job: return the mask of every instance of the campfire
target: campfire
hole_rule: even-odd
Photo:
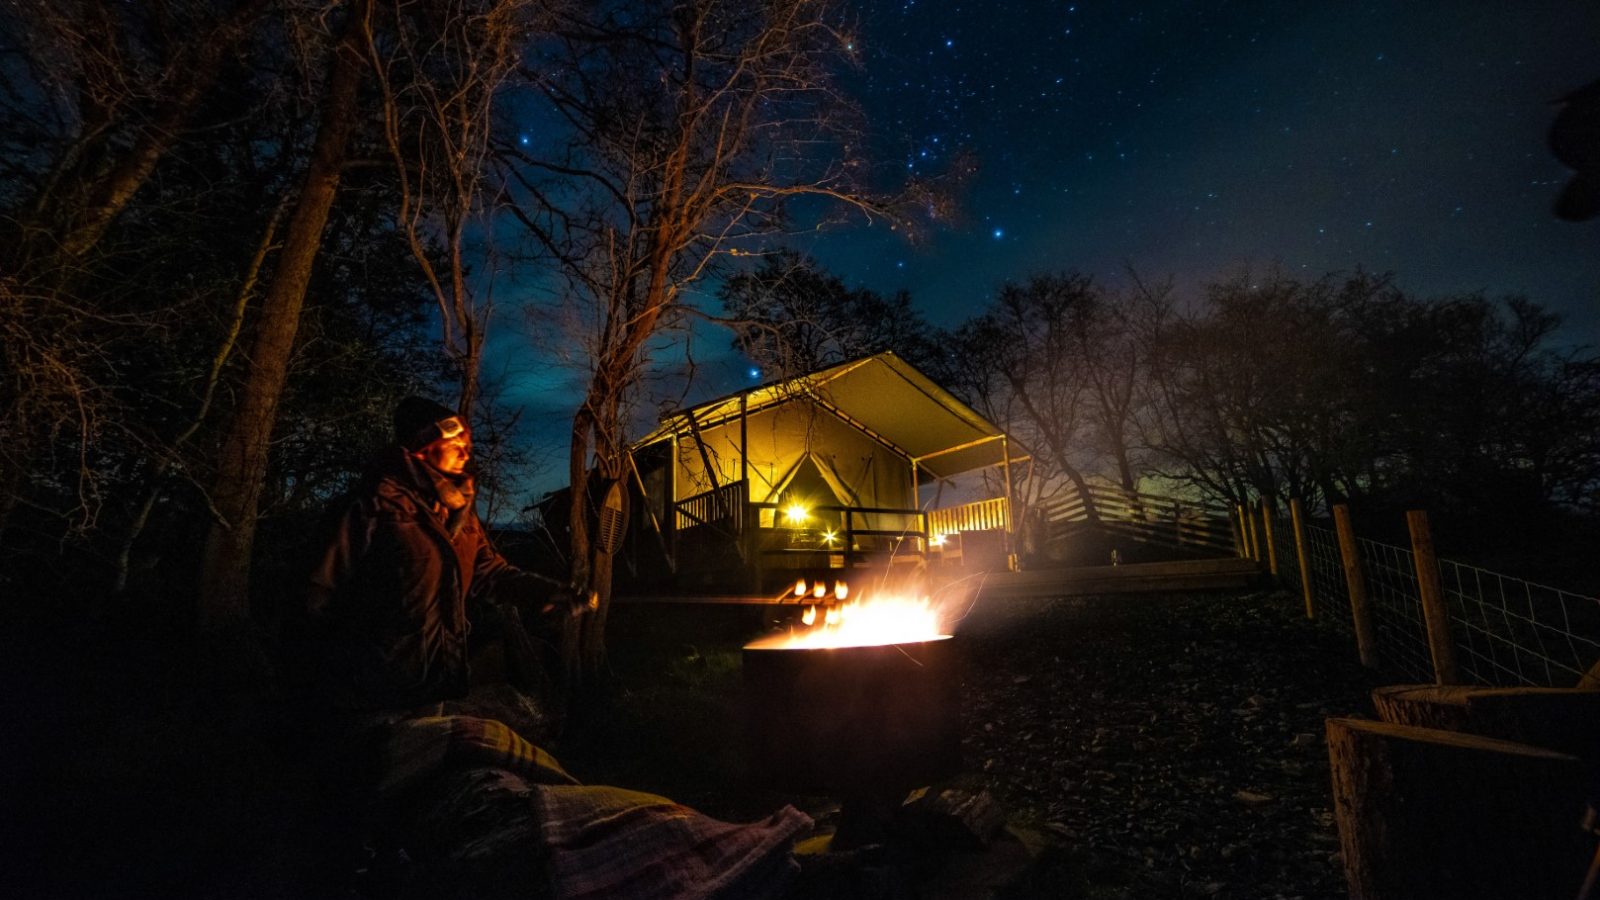
[[[867,598],[851,601],[849,585],[841,579],[830,588],[826,581],[799,579],[793,589],[793,602],[814,601],[805,605],[799,624],[784,634],[770,636],[747,645],[747,649],[815,649],[874,646],[939,640],[949,636],[938,607],[928,595],[916,590],[917,585],[880,591]]]
[[[875,578],[859,599],[843,584],[797,582],[782,600],[803,604],[801,619],[788,632],[760,639],[744,646],[743,661],[751,771],[758,779],[776,787],[840,796],[846,810],[880,809],[909,790],[949,777],[960,770],[959,660],[938,603],[911,584],[892,587]]]

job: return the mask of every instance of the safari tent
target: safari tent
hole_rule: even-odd
[[[755,387],[665,415],[657,428],[630,448],[632,486],[636,493],[629,551],[620,559],[619,580],[635,589],[735,593],[768,590],[793,578],[794,570],[847,569],[871,563],[919,563],[931,557],[947,562],[983,555],[989,565],[1006,563],[1011,522],[1008,499],[1014,448],[1003,431],[900,358],[887,351],[790,379]],[[993,495],[948,508],[924,509],[918,500],[920,486],[983,469],[992,469]]]

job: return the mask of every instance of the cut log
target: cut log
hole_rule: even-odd
[[[1474,686],[1421,684],[1387,686],[1374,689],[1371,695],[1375,710],[1380,720],[1387,723],[1453,731],[1469,731],[1468,722],[1467,696],[1473,691],[1482,689]]]
[[[1334,718],[1326,721],[1335,808],[1350,894],[1355,900],[1412,900],[1424,897],[1478,898],[1565,897],[1575,895],[1594,847],[1579,826],[1592,767],[1569,755],[1475,735],[1371,721]]]
[[[1576,687],[1581,690],[1600,691],[1600,660],[1597,660],[1586,672],[1579,680]]]
[[[1467,696],[1469,730],[1474,733],[1536,746],[1569,754],[1592,761],[1600,760],[1600,691],[1557,688],[1505,688],[1477,690]]]
[[[1570,688],[1495,688],[1455,685],[1390,685],[1372,691],[1373,704],[1382,722],[1457,731],[1537,746],[1593,760],[1600,759],[1600,692]]]

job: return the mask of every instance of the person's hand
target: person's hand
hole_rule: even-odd
[[[587,612],[598,608],[598,593],[590,591],[586,600],[581,600],[574,594],[562,591],[555,594],[541,607],[540,614],[552,617],[562,615],[569,618],[577,618]]]

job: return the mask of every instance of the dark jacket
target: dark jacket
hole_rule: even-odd
[[[454,517],[439,502],[427,469],[396,447],[382,453],[331,523],[310,576],[305,627],[307,679],[317,701],[335,710],[370,711],[407,709],[464,695],[468,687],[468,604],[477,604],[498,587],[527,579],[494,550],[469,501]]]

